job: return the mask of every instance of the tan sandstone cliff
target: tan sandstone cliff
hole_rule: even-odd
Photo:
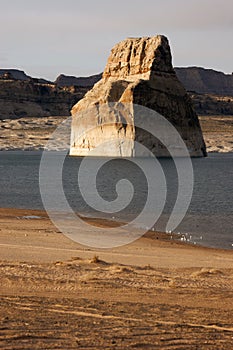
[[[102,116],[100,110],[100,106],[116,103],[123,103],[143,106],[157,112],[166,118],[177,130],[186,144],[191,156],[206,156],[206,149],[198,119],[193,109],[191,101],[185,89],[178,79],[172,65],[172,59],[169,44],[166,37],[158,35],[154,37],[134,38],[126,39],[115,46],[112,50],[101,80],[73,107],[72,112],[73,119],[72,124],[71,144],[70,155],[88,155],[89,151],[111,138],[116,139],[116,147],[104,148],[99,155],[106,156],[135,156],[133,142],[126,144],[122,143],[122,138],[127,138],[133,141],[138,141],[157,156],[169,156],[167,149],[160,142],[147,132],[138,128],[134,125],[129,125],[127,118],[135,119],[134,110],[131,116],[121,116],[112,113]],[[85,120],[85,112],[91,110],[92,119]],[[155,126],[158,121],[155,114],[154,120]],[[84,132],[90,127],[94,128],[88,132]],[[110,125],[101,125],[105,122]]]

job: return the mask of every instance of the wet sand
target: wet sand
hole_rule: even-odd
[[[146,349],[231,349],[233,345],[233,257],[232,251],[211,249],[184,244],[173,240],[165,234],[152,232],[129,245],[112,249],[92,250],[70,240],[59,232],[53,225],[43,211],[8,209],[0,209],[0,246],[1,282],[0,286],[1,300],[1,326],[0,349],[125,349],[129,348]],[[92,218],[92,224],[101,227],[111,227],[114,223]]]

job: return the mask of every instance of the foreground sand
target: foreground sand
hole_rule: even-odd
[[[165,235],[156,233],[151,233],[130,245],[110,250],[94,251],[78,245],[59,233],[46,216],[45,212],[37,211],[0,209],[0,252],[1,275],[0,291],[1,297],[0,314],[1,324],[0,349],[125,349],[129,348],[146,349],[233,349],[233,252],[189,246],[174,241]],[[97,226],[105,225],[112,226],[111,222],[92,221]],[[28,219],[23,217],[36,214],[42,219]]]

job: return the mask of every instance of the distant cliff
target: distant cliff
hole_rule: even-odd
[[[233,74],[225,74],[221,72],[210,69],[206,69],[198,67],[189,67],[185,68],[175,68],[176,73],[178,77],[188,91],[194,91],[200,94],[212,94],[226,96],[233,96]]]
[[[24,81],[29,80],[32,78],[24,73],[26,72],[20,70],[14,69],[0,69],[0,79],[7,79],[12,78],[10,79],[20,80]]]
[[[102,73],[99,74],[87,77],[83,77],[67,76],[62,74],[58,76],[54,83],[56,85],[60,87],[70,86],[87,87],[91,88],[96,83],[101,79],[102,75]]]
[[[87,90],[81,88],[77,89],[73,87],[60,88],[53,84],[43,84],[35,82],[32,80],[6,80],[2,79],[0,82],[0,119],[14,119],[24,117],[62,116],[69,116],[71,107],[80,99],[81,99]]]
[[[175,71],[179,79],[185,87],[187,91],[194,92],[198,94],[211,94],[225,96],[233,96],[233,74],[225,74],[221,72],[211,69],[207,69],[199,67],[192,67],[182,68],[176,67]],[[55,84],[58,86],[74,86],[91,87],[101,79],[102,74],[95,75],[88,77],[82,77],[66,76],[62,74],[56,79]]]
[[[102,78],[102,73],[88,77],[79,77],[62,75],[58,76],[54,83],[42,78],[32,78],[23,71],[15,69],[0,69],[0,119],[12,119],[30,116],[36,117],[49,116],[68,116],[73,105],[81,99],[89,89]],[[176,74],[189,93],[194,105],[196,112],[200,115],[233,115],[233,75],[229,75],[209,69],[194,67],[186,68],[175,68]]]

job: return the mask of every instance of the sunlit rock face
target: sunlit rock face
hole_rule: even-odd
[[[86,95],[72,108],[72,126],[70,155],[85,156],[102,144],[94,154],[98,156],[121,157],[128,157],[137,156],[135,141],[140,143],[156,156],[166,157],[170,155],[166,147],[155,137],[143,129],[143,120],[146,123],[146,113],[141,113],[141,117],[135,111],[134,106],[140,105],[155,112],[153,122],[155,127],[158,122],[157,115],[159,114],[166,118],[176,129],[184,141],[191,156],[198,157],[206,155],[206,149],[198,119],[193,109],[191,101],[185,89],[177,77],[172,65],[172,61],[169,43],[166,37],[160,35],[153,37],[129,38],[119,43],[113,47],[102,77]],[[112,104],[120,107],[125,104],[127,108],[121,113],[115,113],[112,108]],[[142,128],[136,127],[135,118],[145,118],[139,121]],[[171,139],[172,135],[168,135],[168,143],[175,144],[177,140]]]

